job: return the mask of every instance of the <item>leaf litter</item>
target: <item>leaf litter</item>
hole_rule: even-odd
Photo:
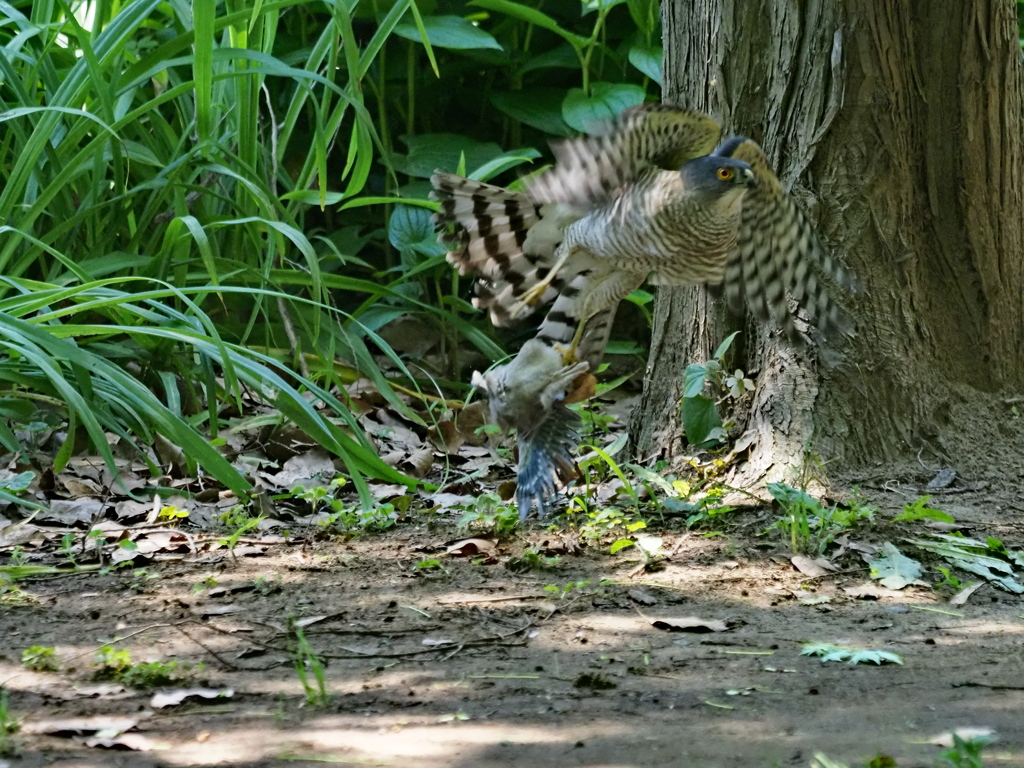
[[[273,678],[287,687],[295,653],[285,619],[292,615],[324,662],[342,713],[419,710],[446,717],[424,696],[377,690],[375,676],[415,668],[443,678],[448,671],[545,670],[534,675],[546,701],[634,701],[655,725],[661,709],[644,710],[643,697],[653,682],[690,675],[693,666],[730,676],[728,691],[763,691],[764,675],[785,671],[777,680],[806,678],[808,670],[790,668],[799,651],[792,641],[792,627],[817,627],[816,636],[848,637],[841,624],[864,610],[853,599],[869,595],[903,601],[907,590],[882,587],[891,576],[909,586],[930,576],[884,540],[836,538],[829,555],[772,561],[740,535],[735,548],[723,548],[724,540],[678,533],[679,517],[667,526],[648,516],[649,529],[632,538],[643,543],[612,557],[578,530],[520,530],[509,537],[451,535],[455,523],[485,493],[512,478],[515,457],[504,446],[490,446],[471,415],[461,421],[458,407],[412,423],[364,384],[358,396],[375,444],[403,467],[419,463],[436,489],[411,490],[400,483],[370,483],[372,497],[393,508],[383,529],[366,528],[353,540],[330,520],[358,506],[352,483],[335,484],[342,468],[299,429],[268,430],[266,424],[232,432],[223,452],[264,488],[256,523],[239,534],[238,498],[204,478],[184,476],[181,460],[171,459],[156,472],[142,462],[125,463],[125,486],[148,495],[129,497],[95,458],[83,457],[55,478],[31,469],[27,496],[45,507],[33,520],[10,507],[1,513],[0,546],[34,563],[0,570],[7,585],[22,584],[45,595],[55,579],[91,585],[33,603],[40,629],[59,620],[67,638],[88,648],[90,610],[104,612],[115,593],[130,618],[102,622],[117,647],[175,649],[175,657],[209,665],[186,685],[167,693],[178,707],[197,695],[215,718],[245,717],[216,711],[220,691],[240,691],[247,697],[261,697],[255,682]],[[856,665],[927,665],[914,635],[935,620],[926,613],[872,625],[910,644],[905,655],[846,640],[815,655]],[[963,561],[972,558],[998,578],[1016,578],[1020,552],[983,539],[954,540],[918,537]],[[533,688],[493,693],[483,687],[447,711],[474,711],[471,719],[534,711]],[[88,687],[88,663],[80,671],[51,673],[78,702],[120,704],[130,713],[142,700],[137,689]],[[172,725],[150,735],[98,728],[74,734],[98,748],[147,749],[183,743]],[[738,670],[716,664],[763,647],[767,636],[775,639],[773,652],[790,660],[787,666]],[[643,652],[629,639],[636,605],[662,605],[671,618],[644,620],[663,633],[647,633]],[[530,548],[562,559],[551,571],[498,569]],[[603,506],[632,498],[618,477],[589,483],[590,497]],[[637,562],[660,553],[664,541],[677,542],[655,580],[628,578]],[[857,587],[848,574],[858,570],[857,554],[870,552],[877,582]],[[417,565],[439,557],[447,569],[429,574]],[[25,738],[67,738],[25,727]],[[213,741],[219,739],[217,720],[203,719]],[[685,688],[660,695],[685,704]],[[814,723],[819,704],[803,711],[804,722]],[[44,704],[25,724],[46,720]],[[677,489],[645,478],[659,492]],[[724,688],[709,685],[698,702]],[[755,697],[737,696],[738,712]],[[70,649],[58,643],[58,658],[68,658]],[[809,681],[786,688],[791,698]],[[729,598],[728,618],[723,618],[723,595]],[[783,595],[800,615],[789,615]]]

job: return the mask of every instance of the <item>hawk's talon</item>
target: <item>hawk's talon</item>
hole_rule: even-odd
[[[564,366],[570,366],[574,365],[580,361],[578,357],[578,342],[567,345],[557,342],[552,342],[551,346],[561,355]]]
[[[518,300],[509,313],[510,318],[514,320],[518,318],[532,308],[542,300],[544,295],[551,284],[554,274],[550,274],[545,280],[539,282],[526,291]]]

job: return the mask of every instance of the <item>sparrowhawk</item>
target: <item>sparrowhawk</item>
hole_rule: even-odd
[[[656,285],[706,284],[721,289],[730,308],[739,312],[745,303],[760,320],[774,317],[790,337],[797,336],[786,298],[787,290],[823,332],[849,332],[852,326],[830,287],[850,288],[853,282],[821,242],[812,225],[769,167],[764,153],[753,140],[737,136],[720,143],[721,127],[710,115],[654,103],[626,111],[600,134],[570,139],[553,145],[557,165],[526,184],[526,192],[513,191],[438,171],[431,179],[440,208],[436,216],[450,260],[464,274],[477,275],[475,305],[489,309],[493,325],[501,326],[530,313],[535,307],[551,305],[537,336],[550,342],[580,341],[586,321],[592,318],[588,334],[617,303],[647,280]],[[584,344],[579,356],[586,361],[593,357]]]

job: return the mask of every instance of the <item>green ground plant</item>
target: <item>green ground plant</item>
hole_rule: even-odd
[[[18,750],[13,738],[14,734],[19,730],[19,722],[13,715],[9,708],[9,694],[6,687],[0,687],[0,758],[12,758],[18,756]]]
[[[294,668],[305,693],[307,706],[324,707],[329,704],[330,696],[327,690],[324,665],[319,656],[309,643],[302,629],[295,620],[289,620],[288,625],[288,636]]]
[[[102,680],[113,680],[129,687],[144,689],[148,689],[180,683],[189,669],[197,669],[202,667],[188,667],[176,661],[162,662],[134,662],[129,651],[117,648],[111,645],[104,645],[97,651],[95,677]]]
[[[31,646],[22,650],[21,659],[23,666],[34,671],[56,671],[58,668],[54,647],[35,646]]]
[[[477,497],[472,508],[464,513],[458,524],[460,529],[469,530],[484,536],[493,536],[500,539],[509,537],[515,531],[519,524],[519,514],[514,505],[503,502],[499,495],[494,493],[485,493]]]
[[[768,491],[779,504],[782,513],[777,521],[767,528],[765,532],[775,532],[788,543],[793,553],[821,555],[838,535],[862,522],[871,522],[875,509],[866,504],[857,496],[847,506],[835,505],[829,508],[805,492],[780,483],[772,483],[767,486]]]

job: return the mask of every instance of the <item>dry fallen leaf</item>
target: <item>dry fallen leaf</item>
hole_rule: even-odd
[[[805,575],[811,577],[820,577],[826,575],[830,572],[835,571],[835,568],[823,558],[812,559],[803,555],[792,555],[791,561],[795,568]]]
[[[589,372],[583,372],[573,380],[564,400],[565,405],[583,401],[592,398],[596,392],[597,379]]]
[[[434,462],[433,447],[424,447],[416,450],[400,462],[399,466],[410,475],[417,478],[425,477],[430,471]]]
[[[651,619],[650,623],[656,628],[672,632],[706,633],[727,631],[729,628],[725,622],[718,620],[706,620],[696,617],[683,617],[681,618],[663,618]]]
[[[648,606],[657,604],[658,600],[642,590],[638,589],[632,589],[627,592],[628,597],[635,602]]]
[[[94,734],[100,731],[107,735],[122,733],[136,726],[140,720],[133,718],[118,718],[106,716],[91,717],[56,719],[52,719],[37,721],[28,721],[22,724],[21,732],[32,734],[43,734],[55,736],[65,736]]]
[[[426,647],[435,647],[456,644],[456,641],[448,638],[435,638],[427,637],[422,639],[421,644]]]
[[[489,540],[477,538],[470,538],[459,541],[448,546],[446,550],[447,555],[453,557],[463,557],[492,552],[496,548],[496,543]]]
[[[982,739],[990,742],[995,740],[995,732],[992,728],[984,727],[964,727],[960,728],[956,728],[951,731],[935,735],[926,740],[926,743],[946,748],[952,748],[954,745],[954,735],[964,741],[972,741]]]
[[[970,585],[963,589],[949,600],[949,604],[956,606],[963,606],[976,591],[988,582],[981,581]]]
[[[227,688],[221,689],[199,688],[192,688],[188,689],[178,689],[158,692],[153,695],[150,701],[150,706],[157,709],[178,705],[189,699],[195,698],[204,699],[224,699],[233,697],[234,693],[233,689]]]
[[[899,591],[888,589],[874,584],[869,583],[851,587],[844,587],[843,590],[849,596],[860,599],[879,599],[883,597],[893,597],[902,598],[906,596]]]
[[[816,605],[831,602],[833,598],[831,596],[812,592],[805,590],[792,590],[792,594],[801,604],[810,605]]]
[[[149,751],[170,749],[171,745],[166,742],[159,742],[137,733],[130,733],[112,737],[96,737],[79,739],[85,746],[136,751]]]

